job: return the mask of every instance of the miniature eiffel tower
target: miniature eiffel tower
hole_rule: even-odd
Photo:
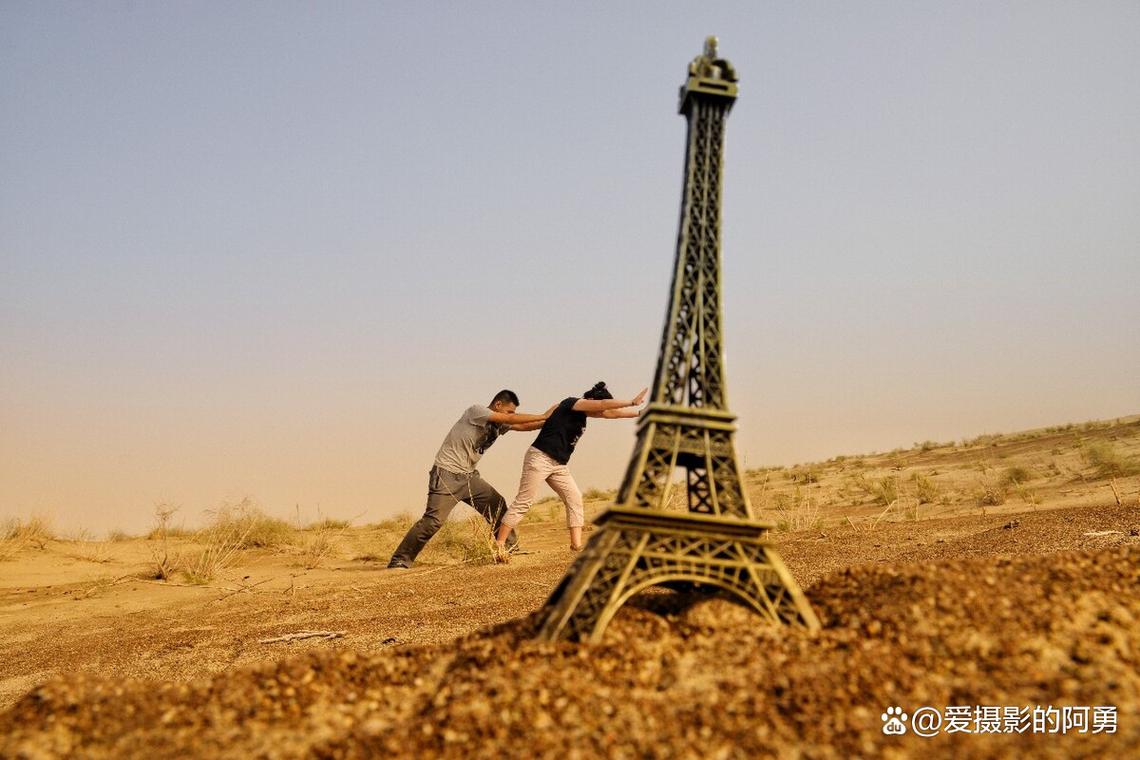
[[[680,111],[688,121],[684,187],[671,295],[650,402],[639,421],[637,442],[614,507],[595,519],[599,529],[546,603],[537,636],[546,640],[599,641],[612,616],[633,595],[653,585],[729,591],[772,623],[819,628],[819,621],[767,535],[772,525],[757,521],[744,487],[734,445],[735,417],[727,408],[722,337],[720,222],[724,124],[737,95],[737,76],[731,64],[717,55],[717,39],[709,36],[703,53],[690,63],[687,80],[680,90]],[[675,467],[685,467],[688,512],[667,511]]]

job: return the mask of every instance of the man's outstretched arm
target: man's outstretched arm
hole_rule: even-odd
[[[546,416],[542,415],[496,412],[492,412],[487,419],[492,423],[509,425],[524,424],[545,421]]]
[[[510,425],[510,430],[519,432],[523,432],[537,430],[542,428],[545,422],[558,406],[554,404],[543,413],[540,420],[530,422],[514,424]]]

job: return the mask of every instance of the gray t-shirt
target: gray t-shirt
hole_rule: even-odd
[[[508,431],[510,426],[488,422],[492,412],[489,408],[481,405],[473,405],[467,409],[446,436],[435,458],[435,465],[454,474],[469,474],[475,470],[476,465],[483,454],[497,439],[499,435]]]

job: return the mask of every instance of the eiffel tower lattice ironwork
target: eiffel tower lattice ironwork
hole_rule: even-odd
[[[688,120],[685,174],[672,289],[650,401],[638,424],[638,439],[615,505],[597,518],[598,530],[547,602],[540,619],[539,638],[598,641],[615,612],[633,595],[653,585],[724,590],[737,596],[770,622],[819,628],[819,621],[768,537],[771,525],[757,520],[744,487],[734,444],[735,417],[727,408],[722,335],[720,218],[725,120],[737,95],[737,76],[730,62],[718,57],[716,37],[709,37],[703,53],[690,63],[687,80],[680,92],[680,111]],[[676,467],[684,467],[688,512],[667,511]]]

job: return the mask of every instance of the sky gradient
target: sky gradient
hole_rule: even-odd
[[[674,253],[685,131],[675,100],[688,63],[711,33],[739,72],[741,93],[726,128],[723,249],[728,388],[744,465],[784,464],[939,440],[1140,412],[1140,10],[1137,2],[888,3],[512,3],[3,3],[0,16],[0,517],[47,514],[60,529],[146,529],[157,501],[178,504],[188,524],[223,501],[250,496],[278,516],[379,518],[422,510],[427,473],[440,440],[463,409],[509,386],[535,411],[602,380],[629,396],[652,380]],[[634,443],[632,422],[592,422],[571,465],[582,487],[616,487]],[[486,454],[481,472],[510,500],[531,434],[510,434]]]

